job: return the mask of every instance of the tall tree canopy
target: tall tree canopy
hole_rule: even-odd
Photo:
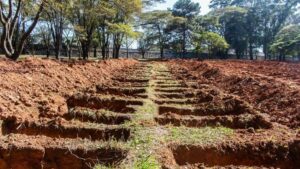
[[[202,51],[207,52],[211,55],[221,56],[225,58],[234,50],[237,58],[255,59],[255,54],[259,51],[263,51],[266,59],[282,59],[287,55],[298,55],[297,50],[298,38],[295,34],[300,21],[299,16],[299,0],[211,0],[210,4],[211,12],[206,15],[200,15],[200,4],[190,0],[177,0],[172,9],[151,11],[150,7],[156,3],[167,2],[163,0],[4,0],[0,1],[0,12],[1,32],[0,47],[6,57],[15,60],[23,53],[33,51],[34,47],[46,49],[47,56],[53,54],[57,59],[62,55],[66,54],[71,57],[72,49],[76,49],[82,59],[88,59],[92,51],[96,58],[100,52],[103,59],[120,57],[121,46],[125,46],[129,56],[129,48],[135,39],[141,39],[147,40],[147,46],[138,41],[141,46],[146,46],[160,51],[160,56],[164,57],[165,50],[169,49],[182,56],[191,51]],[[136,33],[141,30],[146,33]],[[291,40],[293,34],[295,38]]]
[[[279,54],[278,57],[279,60],[285,60],[285,56],[288,55],[298,55],[298,56],[300,60],[300,25],[289,25],[278,31],[280,32],[276,35],[275,40],[271,46],[271,50],[274,52]]]
[[[171,38],[169,33],[167,29],[170,25],[172,23],[178,18],[176,17],[174,17],[170,11],[163,11],[158,10],[149,12],[143,14],[141,18],[142,20],[142,24],[143,28],[148,30],[150,32],[149,37],[150,35],[155,42],[156,42],[156,46],[160,49],[160,54],[162,59],[164,56],[164,50],[167,46]]]
[[[187,46],[190,44],[191,32],[191,28],[189,23],[191,22],[193,18],[194,18],[199,14],[200,10],[200,4],[198,3],[193,2],[190,0],[178,0],[174,5],[172,9],[172,14],[177,17],[180,17],[185,18],[185,22],[176,22],[176,23],[170,30],[174,31],[178,33],[177,36],[178,39],[174,39],[174,41],[179,42],[180,42],[181,47],[181,51],[183,55],[184,56],[187,50]]]
[[[254,59],[254,50],[262,47],[264,53],[266,58],[271,58],[270,49],[270,45],[275,39],[276,34],[284,27],[290,18],[296,11],[299,0],[267,0],[263,1],[259,0],[212,0],[210,7],[216,10],[210,13],[211,14],[215,15],[223,12],[227,17],[220,17],[220,19],[226,18],[221,27],[221,34],[226,32],[225,38],[229,43],[236,51],[238,58],[244,56],[244,54],[248,54],[250,59]],[[238,9],[238,8],[246,10],[242,15],[232,11]],[[222,23],[222,20],[219,21]]]

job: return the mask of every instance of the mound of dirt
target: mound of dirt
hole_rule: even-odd
[[[66,97],[72,95],[75,91],[79,91],[94,85],[108,83],[115,75],[120,70],[133,65],[138,62],[131,60],[114,60],[94,62],[88,62],[80,61],[72,63],[38,58],[27,58],[18,62],[9,61],[5,59],[1,59],[0,62],[0,113],[2,117],[15,116],[21,119],[36,119],[39,117],[61,114],[67,112]]]
[[[277,63],[269,62],[256,62],[260,64],[255,65],[255,62],[249,62],[249,65],[256,68],[251,70],[249,66],[246,69],[247,62],[231,61],[219,63],[222,61],[208,61],[202,62],[190,60],[180,61],[175,60],[171,62],[171,67],[181,67],[181,73],[183,68],[185,69],[202,83],[212,84],[223,90],[227,93],[235,95],[249,103],[258,110],[271,116],[271,120],[295,128],[300,127],[300,87],[295,83],[300,79],[292,72],[300,65],[296,64],[283,63],[283,66],[277,70],[271,66]],[[265,67],[269,67],[270,75],[263,71],[259,76],[255,70],[260,70],[258,68],[265,65]],[[281,77],[284,75],[272,77],[272,72],[276,74],[283,70],[290,71],[285,73],[285,79]],[[285,80],[290,77],[294,79],[293,82]],[[288,65],[292,65],[288,70]],[[248,70],[246,73],[244,69]]]

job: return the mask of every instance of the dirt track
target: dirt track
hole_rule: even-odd
[[[28,169],[33,168],[84,168],[110,166],[114,168],[141,168],[146,165],[150,168],[197,168],[201,167],[256,168],[298,168],[300,157],[300,134],[297,135],[300,122],[299,117],[299,95],[298,80],[295,75],[291,83],[287,82],[287,77],[269,75],[263,72],[252,72],[236,66],[237,62],[232,61],[230,67],[222,66],[221,62],[215,61],[209,62],[181,61],[157,62],[111,61],[110,66],[104,67],[103,63],[89,63],[94,65],[72,65],[72,67],[84,71],[83,75],[90,75],[77,89],[61,87],[54,91],[55,87],[46,90],[44,87],[37,88],[41,94],[49,93],[58,95],[61,99],[45,104],[51,106],[65,105],[65,109],[55,110],[29,108],[34,113],[23,114],[15,111],[14,106],[3,101],[1,105],[5,107],[2,116],[2,137],[0,145],[0,168]],[[94,66],[101,68],[107,79],[92,77],[102,72],[96,71]],[[14,69],[16,74],[23,74],[24,64]],[[34,97],[31,92],[26,94],[26,90],[21,90],[20,95]],[[2,76],[8,76],[9,67],[2,69]],[[3,87],[8,83],[1,83],[3,90],[8,91],[13,89]],[[27,107],[25,103],[21,101],[16,107]],[[66,70],[61,63],[56,63],[60,65],[59,70]],[[31,107],[40,106],[39,102],[34,102]],[[51,67],[44,68],[39,68],[45,71]],[[38,68],[43,60],[36,64]],[[75,81],[71,75],[69,81]],[[22,81],[26,87],[28,81]],[[257,76],[258,73],[268,77]],[[34,71],[31,64],[29,70]],[[62,78],[68,77],[68,72]],[[56,80],[59,83],[68,82]],[[83,89],[84,84],[89,87]],[[113,68],[116,64],[121,66]],[[230,70],[235,68],[237,72]],[[52,83],[51,78],[47,80]],[[36,80],[34,84],[40,82]]]

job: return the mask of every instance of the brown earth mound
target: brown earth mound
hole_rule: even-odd
[[[185,74],[184,72],[190,72],[185,77],[188,78],[192,75],[198,79],[203,84],[211,84],[218,87],[226,92],[237,96],[251,104],[258,110],[262,112],[270,115],[272,121],[287,125],[291,127],[300,127],[300,87],[293,82],[293,85],[285,80],[278,80],[278,78],[259,76],[255,75],[256,72],[252,70],[250,74],[250,67],[247,72],[243,72],[238,66],[241,62],[234,61],[230,62],[222,62],[224,65],[216,61],[206,61],[204,62],[187,60],[183,61],[175,61],[170,62],[172,69],[178,73]],[[278,70],[275,68],[271,68],[272,63],[266,62],[259,62],[258,67],[266,63],[266,67],[270,67],[269,71],[271,72],[278,73],[283,70]],[[282,69],[287,70],[291,69],[297,71],[298,64],[292,64],[290,69],[287,68],[289,64],[285,63]],[[298,80],[298,76],[294,75],[294,73],[286,73],[286,78],[290,77],[296,78],[296,82]],[[255,66],[251,61],[249,65]],[[259,68],[253,70],[259,70]]]
[[[18,62],[14,62],[4,59],[0,59],[0,86],[1,90],[0,95],[0,112],[2,117],[7,116],[15,115],[23,119],[31,118],[35,119],[45,113],[52,114],[62,114],[68,111],[65,96],[72,95],[72,93],[83,89],[93,85],[109,83],[109,82],[120,69],[134,65],[137,62],[133,60],[114,60],[94,62],[81,62],[79,61],[74,63],[64,62],[34,58],[26,58],[26,59]]]

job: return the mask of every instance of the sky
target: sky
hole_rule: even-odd
[[[172,8],[175,3],[178,0],[165,0],[166,2],[167,3],[159,4],[158,4],[151,9],[155,10],[166,10],[168,8]],[[201,8],[201,14],[204,15],[202,14],[207,14],[209,11],[209,6],[210,0],[191,0],[194,2],[198,2],[200,4]]]

